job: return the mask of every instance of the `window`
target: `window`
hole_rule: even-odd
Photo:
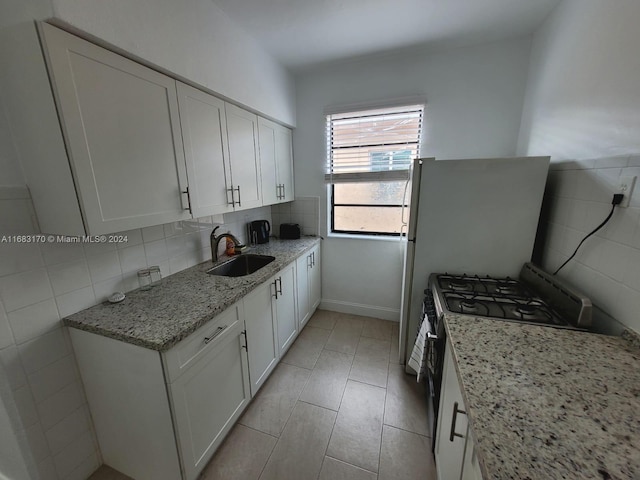
[[[372,235],[401,235],[403,205],[409,199],[405,195],[411,161],[420,156],[420,142],[422,127],[423,105],[407,105],[399,107],[370,109],[327,115],[327,147],[328,155],[326,180],[330,185],[331,211],[331,232],[338,233]]]

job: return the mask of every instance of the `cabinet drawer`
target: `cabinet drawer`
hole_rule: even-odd
[[[243,306],[242,302],[238,302],[208,322],[164,354],[163,359],[167,383],[172,383],[188,368],[217,345],[224,341],[235,329],[238,323],[243,323],[244,319]]]

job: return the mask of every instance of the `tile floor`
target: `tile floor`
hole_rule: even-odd
[[[371,318],[318,310],[259,392],[201,475],[200,480],[240,479],[245,480],[404,480],[435,480],[436,476],[427,423],[424,387],[407,375],[397,361],[398,324]],[[129,479],[106,467],[102,467],[89,480],[125,480]]]

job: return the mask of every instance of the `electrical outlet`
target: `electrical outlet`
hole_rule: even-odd
[[[637,176],[619,176],[618,188],[615,193],[621,193],[625,196],[622,201],[619,205],[619,207],[629,207],[630,200],[635,184]]]

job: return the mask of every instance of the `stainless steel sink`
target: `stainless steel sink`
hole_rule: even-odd
[[[248,275],[257,271],[275,260],[273,256],[250,254],[242,254],[206,271],[206,273],[212,275],[232,277],[238,277]]]

